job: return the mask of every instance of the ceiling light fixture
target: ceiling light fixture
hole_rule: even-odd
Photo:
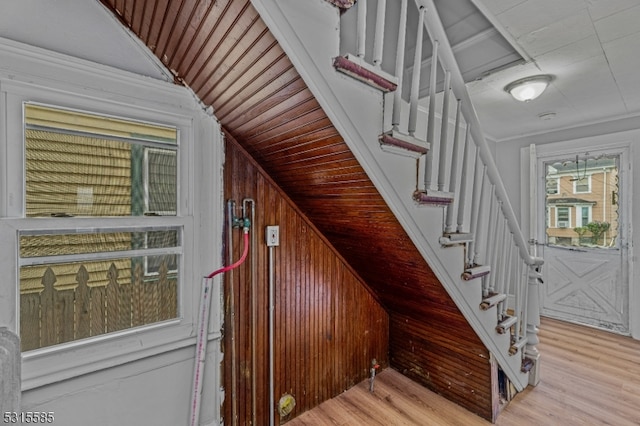
[[[548,75],[537,75],[520,79],[512,82],[505,86],[504,90],[512,95],[517,101],[527,102],[536,98],[542,94],[552,80],[552,76]]]

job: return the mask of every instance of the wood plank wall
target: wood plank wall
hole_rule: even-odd
[[[249,254],[256,257],[257,302],[259,307],[256,351],[258,363],[256,371],[257,391],[256,425],[268,424],[268,249],[264,241],[264,230],[267,225],[280,225],[280,246],[274,249],[276,291],[275,296],[275,402],[287,392],[296,398],[296,407],[291,415],[281,420],[276,412],[276,421],[286,421],[330,398],[368,377],[371,360],[375,358],[384,366],[388,366],[388,316],[367,287],[321,234],[269,178],[232,139],[228,136],[225,170],[225,198],[234,200],[241,206],[243,198],[253,198],[256,204],[256,220],[251,229],[257,236],[257,243]],[[233,276],[234,298],[236,302],[237,384],[238,424],[251,424],[252,416],[251,305],[250,283],[251,277],[251,258]],[[225,312],[224,370],[225,374],[224,384],[226,395],[224,410],[225,424],[231,424],[232,409],[231,374],[230,308],[227,304]],[[233,231],[235,259],[241,254],[241,230]],[[230,289],[227,281],[227,303]]]
[[[376,294],[390,315],[390,361],[392,366],[428,387],[487,419],[493,418],[492,369],[488,352],[453,302],[356,159],[249,0],[218,0],[208,3],[192,0],[173,2],[149,0],[137,2],[133,8],[123,1],[101,0],[133,31],[175,75],[177,81],[186,83],[206,105],[211,105],[223,126],[282,189]],[[290,264],[298,274],[307,273],[307,263]],[[306,372],[303,368],[300,378],[286,379],[295,383],[298,390]],[[238,179],[245,179],[242,171]]]

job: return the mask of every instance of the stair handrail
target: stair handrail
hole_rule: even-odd
[[[440,61],[451,73],[451,86],[457,98],[461,100],[463,114],[471,133],[472,138],[478,150],[481,159],[486,168],[486,173],[495,188],[495,195],[502,203],[502,211],[507,220],[509,229],[513,234],[520,256],[528,266],[537,266],[543,264],[543,259],[532,255],[529,251],[529,245],[520,227],[503,182],[486,140],[479,120],[460,70],[434,4],[432,0],[416,0],[416,4],[425,8],[426,12],[424,22],[425,28],[429,34],[431,40],[437,40],[440,45],[438,52]]]

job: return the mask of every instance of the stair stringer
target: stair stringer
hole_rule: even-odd
[[[442,233],[442,226],[433,226],[443,222],[443,208],[417,206],[410,196],[415,189],[415,160],[383,152],[378,145],[378,137],[383,131],[384,95],[379,91],[334,70],[331,60],[339,54],[339,10],[324,0],[303,1],[295,0],[251,0],[253,4],[323,109],[417,248],[469,323],[519,392],[528,385],[528,373],[521,372],[521,356],[509,356],[508,350],[511,345],[509,334],[498,334],[495,330],[497,323],[495,310],[483,311],[478,308],[482,299],[481,286],[474,281],[462,281],[461,276],[464,265],[463,247],[443,247],[438,243]]]

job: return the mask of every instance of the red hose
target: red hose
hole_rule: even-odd
[[[226,267],[221,268],[213,272],[206,277],[211,278],[218,274],[226,272],[239,266],[244,262],[247,256],[249,248],[249,236],[248,231],[245,231],[243,239],[244,245],[244,250],[242,255],[239,260],[232,264]]]

